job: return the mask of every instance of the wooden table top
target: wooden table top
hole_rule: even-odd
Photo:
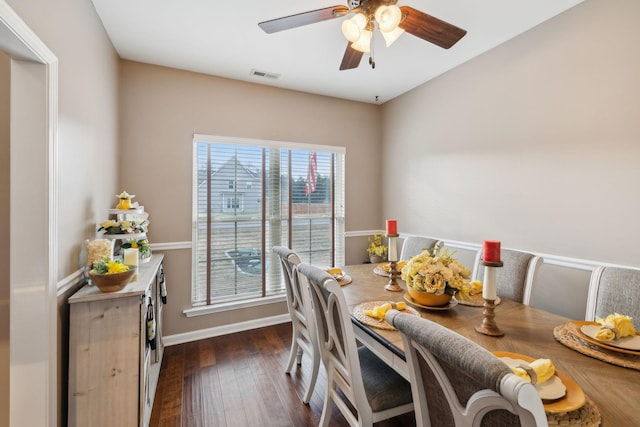
[[[556,341],[552,329],[573,320],[585,319],[571,319],[503,298],[495,310],[495,319],[499,328],[506,334],[502,337],[493,337],[477,333],[473,327],[482,323],[482,307],[465,306],[460,304],[448,310],[438,311],[418,310],[422,317],[440,323],[477,343],[490,351],[503,351],[522,354],[534,358],[550,358],[557,369],[572,378],[597,406],[602,416],[602,426],[625,426],[640,425],[640,412],[637,408],[640,397],[640,371],[613,365],[579,353]],[[352,282],[342,287],[350,312],[360,303],[372,301],[403,301],[406,288],[404,281],[398,279],[398,283],[404,290],[400,292],[390,292],[383,289],[389,279],[373,273],[375,265],[363,264],[343,267],[344,272],[352,277]],[[359,329],[374,337],[381,345],[402,356],[404,351],[400,333],[394,330],[385,330],[365,325],[354,320],[357,337]]]

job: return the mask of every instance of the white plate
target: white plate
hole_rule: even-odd
[[[609,341],[599,340],[596,336],[597,332],[601,329],[601,325],[584,325],[580,328],[583,333],[589,337],[593,339],[608,345],[611,346],[629,350],[640,351],[640,335],[629,336]]]
[[[537,390],[539,395],[542,400],[555,400],[564,397],[566,393],[566,388],[561,379],[557,375],[553,375],[550,379],[542,383],[539,383],[534,385]],[[521,359],[516,359],[508,357],[499,357],[504,362],[511,368],[517,367],[520,365],[529,365],[527,362]]]

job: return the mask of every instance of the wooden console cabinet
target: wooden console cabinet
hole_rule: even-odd
[[[145,427],[149,424],[164,348],[162,341],[162,313],[161,284],[164,280],[163,255],[152,255],[151,260],[139,266],[136,279],[128,284],[123,290],[111,293],[103,293],[97,287],[86,285],[70,298],[69,375],[69,427],[102,426]],[[147,313],[151,303],[156,323],[156,349],[152,349],[147,339]]]

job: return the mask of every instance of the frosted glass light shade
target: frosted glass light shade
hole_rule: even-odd
[[[360,37],[362,32],[365,28],[367,24],[367,18],[363,13],[358,13],[350,19],[343,21],[342,26],[342,32],[346,39],[352,42],[356,42]]]
[[[378,23],[379,28],[381,32],[391,32],[397,28],[400,22],[402,15],[400,8],[396,5],[392,5],[388,6],[383,5],[378,8],[375,13],[375,19]]]
[[[371,41],[373,33],[369,30],[362,31],[359,39],[355,42],[351,44],[351,47],[356,50],[361,52],[366,53],[370,52]]]
[[[385,40],[386,44],[387,48],[388,47],[396,41],[405,31],[405,30],[399,27],[396,27],[396,29],[390,32],[385,32],[381,31],[381,33]]]

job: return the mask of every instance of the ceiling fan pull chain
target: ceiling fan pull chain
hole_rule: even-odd
[[[373,40],[371,42],[370,48],[369,59],[369,63],[372,69],[375,69],[374,50],[375,51]]]

